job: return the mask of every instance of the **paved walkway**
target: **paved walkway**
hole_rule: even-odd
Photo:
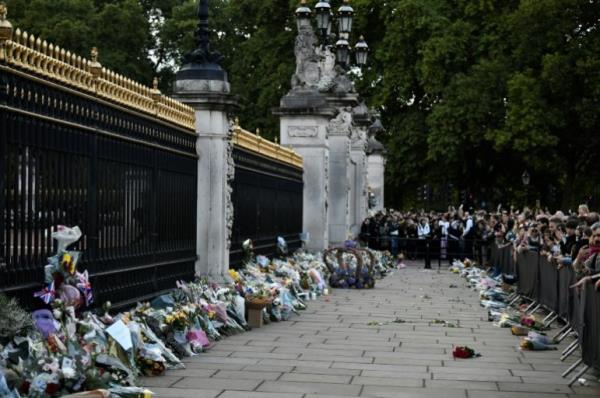
[[[582,395],[600,395],[598,383],[570,388],[560,374],[568,365],[559,361],[560,351],[538,352],[522,352],[517,348],[518,338],[511,335],[509,329],[495,328],[487,319],[485,310],[480,307],[476,292],[467,288],[464,280],[444,270],[440,273],[411,266],[379,282],[375,290],[335,290],[331,296],[309,302],[309,309],[287,322],[277,323],[223,340],[211,351],[186,361],[187,370],[169,372],[163,377],[143,379],[143,383],[160,397],[229,398],[327,398],[360,396],[371,397],[515,398],[563,398]],[[453,360],[451,353],[453,345],[468,345],[483,354],[479,359]],[[435,318],[445,320],[459,327],[453,328],[434,323]],[[564,347],[572,340],[568,338],[560,347]],[[381,324],[369,325],[372,320]]]

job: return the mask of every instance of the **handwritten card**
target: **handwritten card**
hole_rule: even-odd
[[[120,320],[119,320],[105,330],[126,352],[133,347],[133,341],[132,343],[131,333],[127,326]]]

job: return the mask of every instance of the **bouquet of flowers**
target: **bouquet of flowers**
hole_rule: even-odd
[[[52,234],[52,238],[58,242],[58,249],[56,255],[48,258],[48,264],[45,268],[45,288],[33,294],[48,304],[50,304],[59,297],[67,307],[72,306],[78,309],[84,305],[88,306],[93,303],[93,294],[87,271],[78,272],[77,265],[81,253],[74,251],[67,251],[67,247],[80,239],[82,235],[81,231],[78,226],[71,228],[60,225]]]
[[[520,344],[520,348],[523,350],[541,351],[546,350],[556,350],[557,348],[553,346],[547,344],[543,341],[535,338],[526,337],[521,339]]]
[[[165,315],[165,323],[169,326],[174,330],[181,331],[185,330],[189,325],[190,323],[187,316],[184,311],[181,310]]]
[[[456,346],[453,350],[453,357],[456,358],[465,359],[477,357],[481,356],[481,355],[471,348],[466,346]]]
[[[520,321],[521,325],[537,330],[545,330],[546,328],[542,322],[536,319],[536,317],[532,315],[525,315],[523,316],[522,316]]]

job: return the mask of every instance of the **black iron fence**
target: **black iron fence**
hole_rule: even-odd
[[[81,267],[89,270],[97,302],[107,300],[125,304],[173,287],[177,279],[193,277],[196,254],[195,230],[197,167],[195,147],[196,138],[193,132],[156,118],[109,103],[79,92],[0,65],[0,207],[3,211],[0,220],[0,290],[18,297],[25,306],[33,307],[38,304],[31,294],[43,284],[43,269],[47,257],[55,253],[50,229],[59,224],[80,226],[84,235],[75,248],[84,252]]]
[[[233,187],[232,198],[234,209],[234,218],[230,254],[230,263],[233,269],[240,266],[243,256],[242,244],[244,240],[249,239],[253,241],[255,254],[260,254],[272,256],[276,253],[276,240],[278,236],[283,237],[287,242],[290,253],[301,246],[300,235],[302,231],[303,185],[303,173],[302,169],[270,159],[236,146],[233,154],[236,166]]]

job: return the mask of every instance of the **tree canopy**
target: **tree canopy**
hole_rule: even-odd
[[[356,79],[357,88],[368,104],[380,111],[388,133],[378,138],[388,147],[386,203],[396,207],[446,205],[448,201],[468,200],[474,205],[485,203],[520,204],[538,199],[551,206],[569,206],[588,199],[600,205],[600,168],[594,166],[600,156],[600,1],[590,0],[352,0],[356,15],[353,43],[363,33],[372,50],[369,64]],[[92,46],[98,46],[102,64],[148,85],[156,74],[161,77],[161,88],[168,93],[182,56],[193,47],[196,0],[8,0],[11,21],[17,26],[78,53],[87,54]],[[266,137],[278,136],[278,120],[270,112],[289,89],[294,66],[293,46],[295,33],[294,10],[299,2],[292,0],[211,0],[212,45],[226,56],[223,67],[228,71],[234,93],[240,97],[242,125],[249,130],[260,127]],[[520,181],[524,170],[532,176],[528,187]],[[415,195],[426,184],[429,188],[425,197]],[[332,8],[337,8],[342,0],[331,0]]]

